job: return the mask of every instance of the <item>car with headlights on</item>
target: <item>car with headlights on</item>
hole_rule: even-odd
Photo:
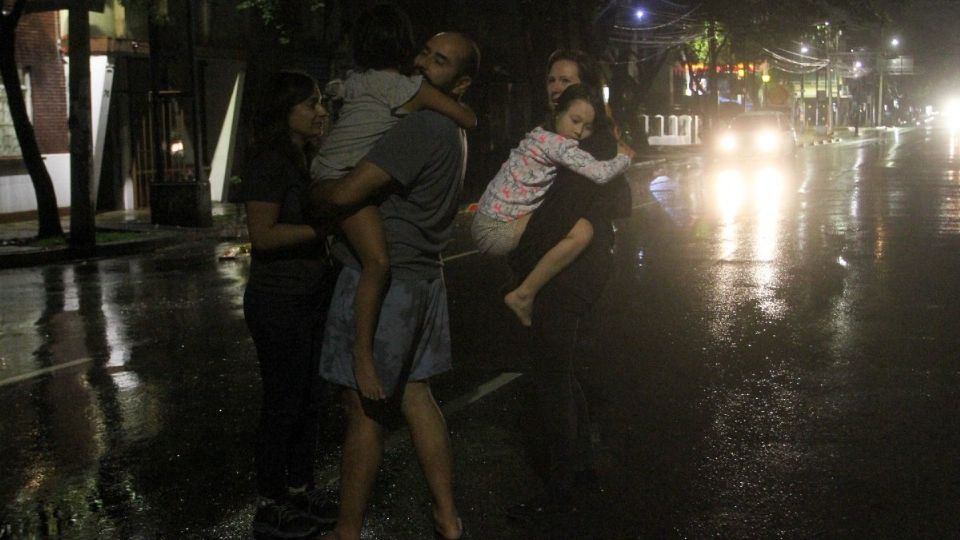
[[[726,127],[720,131],[714,141],[713,155],[722,160],[759,159],[780,159],[794,156],[797,148],[797,136],[789,116],[777,111],[751,111],[735,115]]]

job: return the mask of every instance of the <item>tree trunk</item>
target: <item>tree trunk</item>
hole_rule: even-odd
[[[64,234],[60,221],[58,206],[52,180],[44,164],[27,111],[15,58],[15,32],[25,0],[19,0],[9,14],[0,16],[0,72],[6,92],[9,107],[15,130],[21,150],[21,156],[29,174],[34,188],[37,204],[38,226],[38,238],[61,236]]]
[[[95,245],[95,231],[91,193],[92,155],[92,132],[91,109],[89,15],[87,0],[76,0],[69,10],[69,49],[70,63],[69,80],[70,102],[69,116],[71,167],[71,223],[69,241],[72,248],[83,250],[91,250]]]

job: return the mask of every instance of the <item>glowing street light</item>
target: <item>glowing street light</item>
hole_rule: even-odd
[[[893,47],[898,47],[900,43],[900,40],[897,38],[895,37],[891,39],[890,44]]]
[[[862,68],[862,62],[858,60],[854,63],[854,68],[858,70]]]
[[[635,12],[635,16],[638,21],[642,20],[645,16],[645,12],[641,9],[637,9]]]
[[[801,45],[801,47],[800,52],[804,54],[808,53],[809,52],[809,48],[805,45]]]

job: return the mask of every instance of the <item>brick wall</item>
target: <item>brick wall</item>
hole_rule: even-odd
[[[33,124],[40,149],[43,154],[69,152],[67,97],[65,74],[57,46],[58,30],[57,11],[23,15],[17,28],[16,45],[16,55],[18,66],[23,70],[29,70],[31,81]]]

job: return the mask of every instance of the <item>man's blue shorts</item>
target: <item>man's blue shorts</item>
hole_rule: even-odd
[[[422,381],[452,369],[449,318],[445,286],[442,277],[428,280],[390,280],[383,302],[374,342],[374,356],[375,366],[385,392],[392,396],[399,386],[408,382]],[[334,384],[357,389],[352,367],[352,348],[355,334],[354,301],[360,272],[345,266],[337,280],[328,314],[321,351],[320,375]]]

